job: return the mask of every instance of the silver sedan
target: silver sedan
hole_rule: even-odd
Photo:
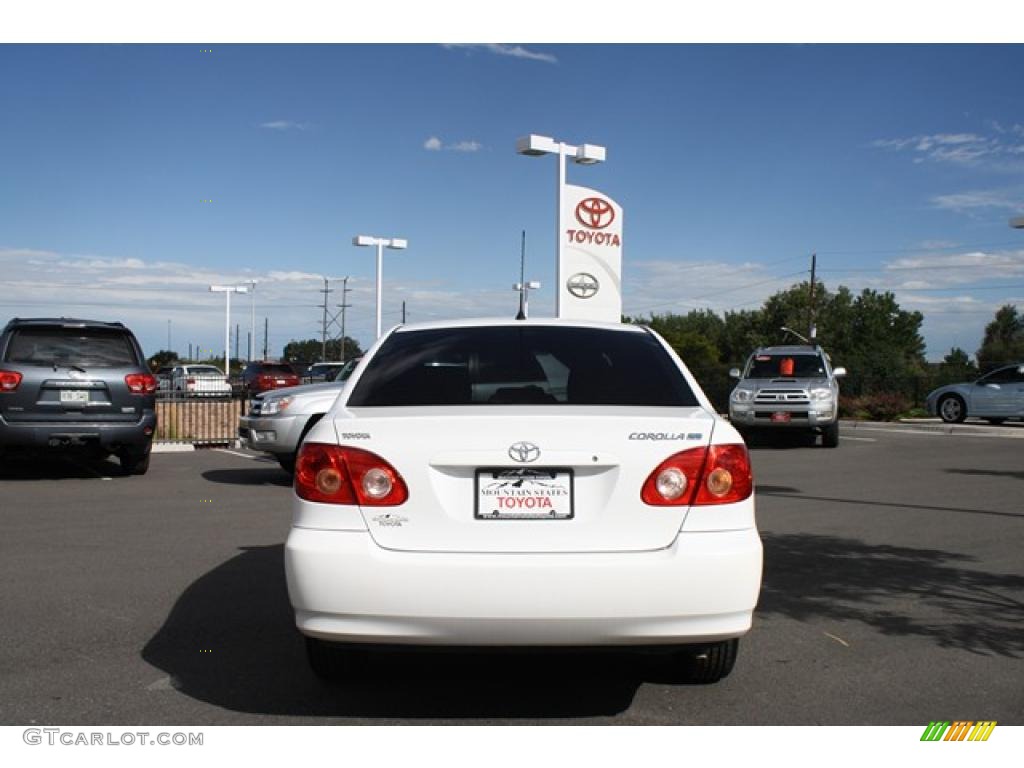
[[[962,423],[968,416],[983,418],[994,424],[998,424],[1008,419],[1024,419],[1024,364],[1015,364],[995,370],[973,382],[946,385],[929,393],[926,399],[927,410],[932,415],[938,415],[945,423]]]

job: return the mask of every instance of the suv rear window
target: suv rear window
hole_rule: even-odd
[[[549,404],[647,406],[695,406],[699,403],[685,379],[658,341],[647,333],[547,326],[521,328],[504,326],[396,332],[390,336],[370,362],[347,403],[353,407],[503,404]]]
[[[826,370],[824,360],[818,354],[766,354],[753,356],[744,378],[826,378]]]
[[[6,351],[5,362],[20,363],[34,365],[69,365],[98,368],[112,368],[135,367],[140,365],[128,334],[124,331],[98,328],[21,328],[14,330]]]
[[[289,364],[260,364],[256,369],[256,373],[266,373],[273,374],[277,373],[290,374],[294,375],[294,369]]]

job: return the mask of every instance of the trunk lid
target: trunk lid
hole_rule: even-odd
[[[383,548],[412,551],[509,552],[603,552],[657,550],[671,545],[685,519],[688,507],[652,507],[639,499],[643,483],[658,464],[674,453],[709,444],[716,419],[701,407],[501,406],[422,407],[352,408],[337,413],[334,424],[339,444],[372,451],[390,463],[403,477],[409,489],[409,500],[397,507],[365,507],[361,510],[372,537]]]

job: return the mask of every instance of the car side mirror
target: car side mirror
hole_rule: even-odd
[[[741,378],[741,373],[739,369],[734,367],[730,369],[728,374],[730,378],[739,379]]]
[[[847,375],[847,370],[843,367],[838,367],[833,370],[833,377],[837,378],[841,378]]]

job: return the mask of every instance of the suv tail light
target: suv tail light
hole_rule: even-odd
[[[655,506],[666,506],[711,505],[738,502],[749,497],[753,490],[753,482],[748,453],[743,444],[729,444],[695,448],[675,454],[664,461],[649,475],[641,490],[641,498],[647,504]]]
[[[129,390],[133,394],[138,394],[142,395],[154,393],[158,389],[159,383],[154,375],[147,373],[141,374],[128,374],[125,378],[125,382]]]
[[[298,496],[306,500],[327,503],[367,506],[397,506],[408,500],[408,490],[402,477],[387,461],[373,453],[355,448],[308,442],[301,446],[296,462],[294,487]]]
[[[17,389],[22,379],[22,374],[19,372],[0,370],[0,392],[9,392]]]

